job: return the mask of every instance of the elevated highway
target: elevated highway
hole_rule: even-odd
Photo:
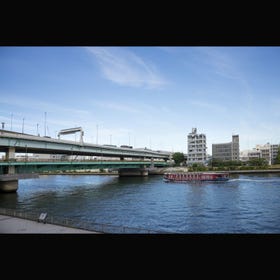
[[[102,145],[97,145],[88,143],[57,139],[20,133],[4,130],[0,130],[0,152],[5,152],[5,157],[4,161],[0,162],[0,191],[9,192],[17,191],[18,185],[18,179],[27,179],[29,173],[31,178],[34,177],[34,172],[39,173],[45,171],[62,170],[60,171],[83,169],[108,168],[117,168],[119,172],[119,176],[148,176],[148,171],[147,166],[165,166],[170,164],[166,161],[172,157],[172,152],[155,151],[146,149],[135,149],[124,147],[117,147]],[[26,153],[52,154],[75,155],[120,158],[120,161],[110,162],[106,161],[102,162],[97,162],[93,161],[89,162],[68,161],[64,162],[18,162],[15,158],[15,153]],[[129,162],[124,160],[126,158],[135,159]],[[25,173],[24,177],[21,176]]]
[[[149,158],[168,160],[172,158],[172,152],[164,152],[141,149],[143,150],[118,147],[114,147],[73,141],[49,138],[50,137],[43,137],[1,130],[0,131],[0,152],[8,153],[9,150],[14,153],[30,153],[53,154],[78,155],[90,156],[113,157],[119,157],[120,159],[129,158],[136,158],[140,159]]]

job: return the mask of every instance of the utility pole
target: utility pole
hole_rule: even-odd
[[[13,114],[11,114],[11,126],[10,130],[12,131],[12,126]]]
[[[23,117],[22,128],[22,133],[24,133],[24,121],[25,119]]]
[[[46,136],[46,114],[47,114],[45,111],[44,116],[45,116],[44,121],[44,136]]]

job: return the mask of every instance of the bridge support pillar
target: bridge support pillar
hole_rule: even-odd
[[[16,192],[18,188],[18,179],[10,178],[11,179],[7,178],[0,178],[0,192]]]
[[[33,174],[6,174],[0,175],[0,192],[16,192],[18,188],[18,180],[20,179],[24,179],[39,178],[39,175],[37,174],[31,173]]]
[[[15,148],[13,147],[9,147],[6,151],[6,155],[5,157],[7,161],[14,160],[15,160]],[[15,174],[15,166],[8,166],[7,174]]]
[[[144,176],[148,176],[148,169],[144,168],[120,168],[118,171],[120,177],[132,177],[139,176],[143,177]]]
[[[153,168],[154,168],[154,160],[155,159],[151,158],[151,163],[150,167]]]

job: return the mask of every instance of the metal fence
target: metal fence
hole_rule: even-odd
[[[123,226],[119,226],[107,224],[96,223],[91,221],[85,220],[80,220],[61,217],[56,217],[47,215],[45,222],[51,224],[63,226],[91,231],[99,233],[126,234],[163,234],[169,232],[165,232],[140,228],[127,227]],[[0,208],[0,215],[5,215],[39,222],[39,217],[41,213],[37,212],[24,212],[14,209]]]

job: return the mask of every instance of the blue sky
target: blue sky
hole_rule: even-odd
[[[206,133],[208,153],[212,154],[212,143],[230,142],[232,134],[239,134],[241,150],[253,148],[257,144],[280,143],[280,47],[275,47],[0,47],[0,122],[5,122],[5,128],[21,132],[24,124],[24,133],[37,134],[37,126],[40,134],[44,135],[46,115],[46,134],[53,137],[62,129],[80,126],[85,130],[84,141],[101,144],[127,145],[172,151],[187,152],[187,136],[193,127],[197,128],[199,133]],[[75,140],[75,135],[68,135],[61,138]]]

